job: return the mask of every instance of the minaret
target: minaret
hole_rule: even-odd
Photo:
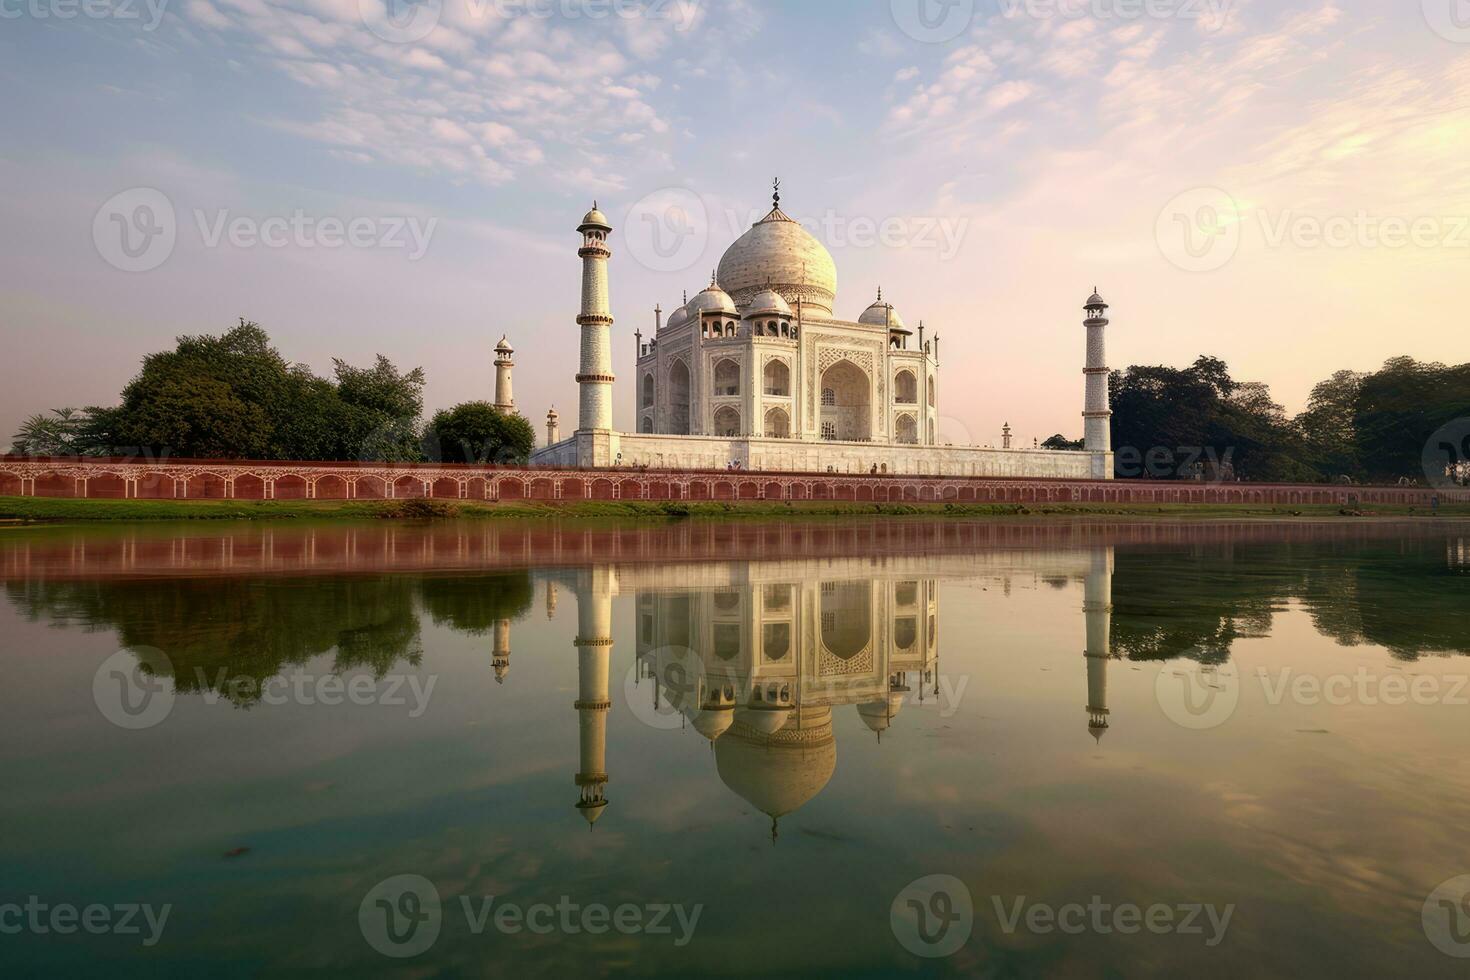
[[[495,624],[492,659],[492,665],[497,683],[503,683],[508,672],[510,660],[510,619],[501,619]]]
[[[559,417],[554,407],[548,411],[546,419],[547,439],[547,446],[555,445],[559,441]]]
[[[1012,448],[1012,430],[1008,422],[1003,425],[1002,436],[1002,448],[1008,450]]]
[[[576,378],[580,390],[579,433],[610,433],[612,428],[612,385],[614,381],[611,363],[610,331],[613,321],[610,311],[607,264],[611,254],[606,240],[612,229],[594,201],[593,209],[586,214],[578,228],[584,239],[578,253],[582,261],[581,311],[576,320],[581,329],[580,370]],[[583,465],[606,465],[609,441],[594,439],[587,448],[586,457],[578,460]],[[579,446],[579,457],[584,455],[583,447]]]
[[[545,599],[546,616],[549,621],[554,618],[557,606],[558,597],[556,583],[548,581],[547,583]]]
[[[1110,634],[1112,609],[1111,596],[1113,565],[1113,550],[1109,547],[1098,547],[1091,551],[1089,568],[1085,577],[1083,606],[1086,630],[1085,658],[1087,667],[1089,731],[1098,742],[1108,729],[1107,684],[1107,665],[1111,657]]]
[[[605,756],[607,715],[611,705],[608,690],[609,663],[613,642],[611,634],[611,608],[612,570],[604,566],[592,568],[580,573],[577,588],[578,610],[578,634],[574,642],[578,652],[579,697],[575,704],[579,717],[580,741],[580,766],[574,782],[581,789],[577,807],[591,827],[601,815],[606,806],[605,787],[608,780]]]
[[[496,358],[494,362],[496,369],[496,379],[494,408],[501,414],[506,415],[512,414],[515,409],[512,385],[513,349],[504,335],[495,348]]]
[[[1084,323],[1086,330],[1087,358],[1084,372],[1086,383],[1084,413],[1084,449],[1092,454],[1091,475],[1093,479],[1111,479],[1113,475],[1108,384],[1109,369],[1106,365],[1105,330],[1109,323],[1106,313],[1108,305],[1095,289],[1085,306],[1087,317]]]

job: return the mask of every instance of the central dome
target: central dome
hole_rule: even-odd
[[[836,292],[836,267],[831,255],[818,240],[777,206],[728,248],[718,265],[717,280],[743,310],[758,292],[770,288],[794,305],[798,298],[815,312],[831,316]]]

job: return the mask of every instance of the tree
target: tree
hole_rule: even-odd
[[[403,373],[380,354],[372,368],[357,368],[335,359],[335,381],[316,376],[306,365],[287,363],[257,324],[244,320],[222,335],[180,336],[174,350],[148,354],[138,375],[124,388],[117,407],[88,409],[74,440],[83,453],[222,458],[418,460],[424,374],[420,367]]]
[[[12,451],[19,454],[31,456],[65,456],[78,454],[78,438],[85,416],[70,407],[52,410],[50,414],[36,414],[27,419],[13,438]]]
[[[1085,447],[1085,440],[1069,440],[1060,434],[1056,434],[1041,443],[1041,448],[1049,450],[1066,451],[1082,451]]]
[[[1297,416],[1294,423],[1302,438],[1309,464],[1322,475],[1330,479],[1343,475],[1361,477],[1362,469],[1357,438],[1356,418],[1357,404],[1367,374],[1342,369],[1314,387],[1305,410]]]
[[[423,439],[423,451],[426,458],[435,461],[459,463],[519,464],[527,461],[534,446],[534,430],[528,421],[518,414],[503,414],[488,402],[476,401],[461,404],[435,414],[426,428]]]

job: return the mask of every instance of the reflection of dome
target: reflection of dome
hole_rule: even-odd
[[[800,295],[807,304],[826,314],[831,315],[837,283],[835,263],[826,248],[797,222],[782,212],[778,206],[731,245],[723,255],[718,268],[718,279],[742,308],[758,293],[767,288],[773,289],[791,303]]]
[[[792,710],[787,707],[761,704],[749,707],[739,708],[735,710],[735,720],[745,728],[765,736],[772,735],[783,727],[789,719]]]
[[[747,318],[766,315],[791,316],[793,311],[782,296],[771,289],[764,289],[752,297],[747,306],[745,315]]]
[[[835,772],[836,750],[831,725],[831,709],[794,709],[788,723],[772,736],[766,737],[738,722],[726,737],[715,743],[717,770],[721,779],[731,790],[761,811],[774,818],[795,811],[822,791]]]
[[[580,802],[575,806],[590,826],[596,822],[604,812],[607,805],[607,800],[598,800],[594,802]]]
[[[693,716],[691,720],[692,727],[710,741],[715,741],[729,729],[733,722],[733,712],[730,707],[714,707],[704,709]]]
[[[902,693],[893,691],[886,699],[862,703],[857,706],[858,714],[869,729],[878,733],[888,729],[901,708],[903,703]]]

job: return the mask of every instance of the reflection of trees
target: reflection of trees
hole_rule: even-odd
[[[1263,637],[1270,632],[1273,614],[1294,598],[1308,610],[1318,631],[1347,645],[1369,643],[1382,646],[1401,659],[1412,660],[1427,652],[1470,653],[1470,627],[1465,616],[1466,582],[1446,562],[1444,539],[1407,539],[1388,542],[1329,542],[1289,545],[1196,547],[1186,552],[1117,549],[1115,561],[1112,647],[1132,660],[1152,660],[1185,657],[1207,663],[1225,662],[1236,639]]]
[[[436,625],[446,625],[457,631],[478,635],[487,634],[499,619],[517,619],[529,609],[533,599],[533,586],[529,575],[523,572],[425,577],[419,586],[424,607]]]
[[[532,588],[528,573],[451,579],[384,576],[248,579],[104,580],[83,582],[13,581],[5,584],[10,601],[26,618],[93,630],[116,629],[122,647],[156,647],[167,655],[177,691],[215,690],[236,704],[248,705],[260,699],[262,682],[314,657],[333,651],[332,672],[366,669],[379,679],[401,662],[417,667],[422,657],[419,619],[412,600],[417,592],[435,621],[463,631],[481,632],[497,619],[520,615],[529,606]]]

